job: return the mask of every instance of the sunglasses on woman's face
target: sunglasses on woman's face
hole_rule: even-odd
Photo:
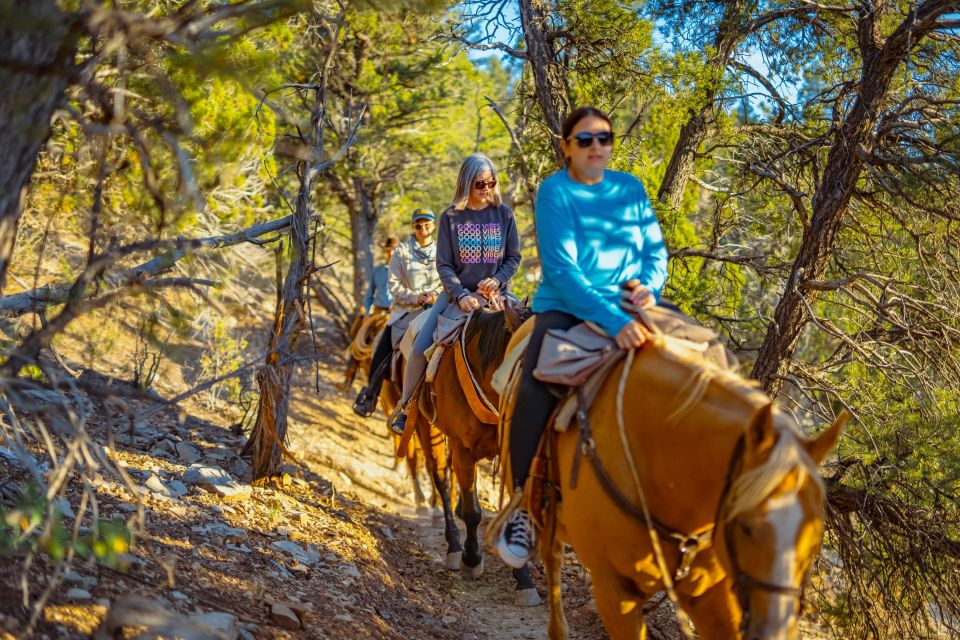
[[[613,132],[605,131],[596,133],[582,132],[572,135],[572,139],[576,141],[577,145],[581,148],[587,148],[591,146],[595,138],[601,146],[610,146],[613,144],[614,136]]]
[[[475,181],[473,185],[475,189],[480,190],[485,188],[492,189],[497,185],[497,179],[492,179],[488,181],[479,180]]]
[[[413,224],[414,229],[419,230],[425,229],[429,229],[433,223],[429,222],[418,222]]]

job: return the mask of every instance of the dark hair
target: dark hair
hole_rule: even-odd
[[[562,140],[567,140],[578,122],[587,117],[593,116],[603,120],[612,128],[612,122],[606,113],[594,107],[588,106],[584,106],[576,109],[568,115],[562,124],[561,129]],[[569,166],[570,159],[569,156],[564,156],[564,165]]]
[[[608,115],[599,109],[589,106],[584,106],[576,109],[569,114],[563,122],[561,128],[562,139],[566,140],[571,135],[572,131],[578,122],[587,117],[591,116],[599,118],[607,122],[612,127],[612,123]]]

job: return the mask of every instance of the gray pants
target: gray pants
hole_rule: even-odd
[[[427,363],[424,353],[433,343],[433,338],[440,314],[450,304],[449,297],[445,294],[441,294],[430,309],[426,318],[422,325],[413,345],[410,357],[405,366],[401,406],[405,407],[410,400],[417,386],[425,374]]]

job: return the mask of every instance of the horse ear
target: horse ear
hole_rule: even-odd
[[[774,444],[776,440],[776,431],[774,426],[773,413],[773,403],[768,403],[756,413],[753,417],[745,435],[746,441],[746,451],[753,453],[761,453],[771,448]]]
[[[843,410],[830,427],[825,430],[814,439],[806,441],[805,446],[811,458],[815,464],[820,465],[827,455],[834,447],[843,431],[846,424],[850,417],[849,411]]]
[[[516,309],[508,302],[504,307],[505,318],[507,326],[511,333],[516,331],[522,323],[522,319]]]

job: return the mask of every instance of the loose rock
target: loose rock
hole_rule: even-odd
[[[174,445],[179,460],[187,464],[191,464],[196,462],[200,459],[200,455],[196,448],[191,444],[187,442],[179,442]]]
[[[80,574],[74,571],[69,571],[64,574],[64,578],[66,582],[84,589],[93,589],[97,584],[97,579],[93,577],[80,575]]]
[[[174,479],[166,485],[167,488],[176,499],[188,493],[188,489],[185,484],[178,479]]]
[[[170,498],[173,494],[166,485],[155,475],[151,473],[144,484],[147,488],[156,493]]]
[[[305,549],[296,543],[288,540],[273,541],[270,546],[292,557],[297,561],[303,564],[308,565],[317,563],[320,559],[319,554],[312,549]]]
[[[228,543],[240,543],[248,539],[248,533],[245,529],[235,528],[220,522],[212,523],[214,524],[194,526],[190,529],[195,533],[210,537],[211,541],[218,546]]]
[[[271,619],[281,628],[289,630],[299,630],[301,627],[300,621],[295,612],[285,605],[277,603],[272,605],[271,610]]]
[[[183,473],[182,480],[188,485],[195,485],[217,494],[226,500],[240,500],[248,498],[252,493],[252,488],[248,485],[242,485],[238,483],[225,471],[221,468],[199,464],[193,464]]]
[[[205,625],[220,635],[225,640],[236,640],[238,636],[238,619],[232,614],[224,612],[209,612],[190,616],[190,619],[201,624]]]

